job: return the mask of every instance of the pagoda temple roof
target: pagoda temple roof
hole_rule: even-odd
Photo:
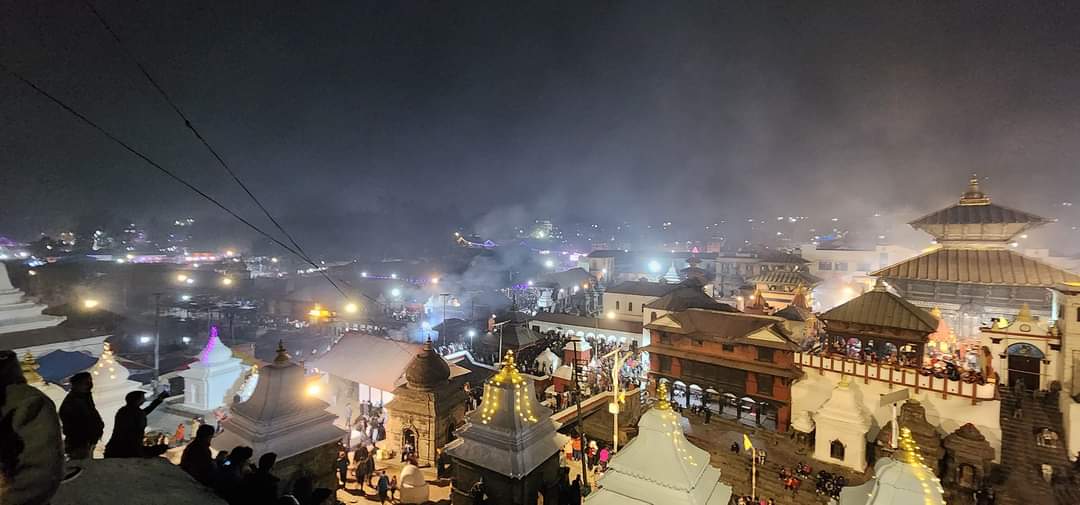
[[[705,294],[700,284],[688,280],[680,284],[678,288],[647,304],[645,308],[673,311],[681,311],[690,308],[697,308],[728,312],[740,312],[735,308],[723,303],[717,302]]]
[[[1080,281],[1080,276],[1049,265],[1011,250],[1002,248],[962,248],[942,247],[871,273],[872,276],[884,278],[970,284],[986,284],[1012,286],[1027,286],[1051,288],[1058,284]]]
[[[793,350],[799,347],[790,339],[783,328],[781,318],[740,313],[724,312],[702,309],[689,309],[684,311],[667,314],[645,325],[647,329],[679,334],[706,337],[725,342],[742,342],[762,346]],[[764,338],[762,331],[769,333],[770,337]]]
[[[974,176],[970,180],[967,190],[956,204],[923,216],[908,223],[913,227],[935,236],[939,242],[952,241],[989,241],[1004,242],[1027,230],[1050,222],[1049,220],[1037,215],[992,203],[988,195],[981,191],[978,178]]]
[[[774,270],[761,273],[746,280],[748,284],[793,285],[797,285],[814,286],[821,283],[822,279],[805,272],[800,271]]]
[[[938,325],[938,320],[928,312],[900,297],[886,290],[880,280],[878,285],[872,290],[857,297],[824,313],[819,317],[828,325],[832,322],[838,322],[875,327],[907,330],[927,334],[934,332]]]

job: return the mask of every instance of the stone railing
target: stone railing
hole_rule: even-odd
[[[817,369],[820,374],[831,372],[863,379],[864,383],[873,380],[903,387],[911,387],[915,392],[930,391],[942,394],[943,399],[952,395],[971,399],[973,404],[978,400],[997,400],[995,383],[978,384],[921,374],[920,369],[855,360],[839,356],[826,356],[802,353],[795,353],[795,361],[804,368]]]

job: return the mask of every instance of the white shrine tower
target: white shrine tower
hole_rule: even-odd
[[[606,471],[597,483],[599,489],[584,500],[585,505],[727,505],[731,500],[732,488],[720,481],[721,470],[711,466],[708,452],[690,443],[684,435],[680,416],[672,410],[667,398],[666,384],[660,383],[658,394],[660,401],[643,415],[638,424],[639,434],[617,453],[611,460]]]
[[[200,413],[207,413],[231,402],[232,395],[237,393],[246,368],[241,359],[233,356],[232,351],[220,340],[217,326],[212,326],[210,332],[210,337],[205,347],[199,355],[198,361],[190,365],[188,369],[177,374],[184,380],[184,401],[177,407]]]
[[[105,343],[103,352],[94,366],[88,370],[93,375],[94,387],[93,394],[96,406],[104,423],[104,432],[100,444],[96,447],[99,452],[103,451],[105,444],[111,437],[117,411],[125,405],[125,397],[128,393],[140,389],[141,385],[137,382],[129,379],[130,374],[129,370],[117,361],[111,349],[110,344]]]
[[[831,396],[813,416],[816,427],[814,459],[844,466],[862,472],[867,467],[866,448],[866,436],[871,426],[872,420],[871,415],[858,397],[847,376],[844,376],[832,392]]]

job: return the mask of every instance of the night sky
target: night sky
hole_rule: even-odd
[[[583,2],[228,2],[95,2],[130,48],[247,183],[309,248],[372,249],[373,242],[415,246],[443,238],[458,225],[494,227],[518,219],[706,222],[757,215],[867,215],[879,211],[903,220],[954,202],[972,171],[987,177],[986,188],[995,201],[1054,217],[1076,219],[1060,202],[1080,200],[1080,2]],[[0,233],[26,239],[100,211],[123,219],[193,217],[229,223],[219,212],[8,76],[0,74]],[[0,8],[0,60],[53,92],[152,156],[253,218],[258,214],[117,46],[81,1],[3,1]],[[1057,230],[1061,243],[1079,243],[1067,226]]]

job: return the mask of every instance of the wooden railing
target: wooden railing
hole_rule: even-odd
[[[928,391],[942,394],[943,399],[952,395],[971,399],[973,404],[980,400],[997,400],[995,383],[978,384],[921,374],[920,369],[855,360],[839,356],[826,356],[802,353],[795,353],[795,361],[804,368],[817,369],[820,375],[828,371],[850,376],[854,379],[861,378],[865,384],[872,380],[886,383],[890,386],[911,387],[915,392]]]

